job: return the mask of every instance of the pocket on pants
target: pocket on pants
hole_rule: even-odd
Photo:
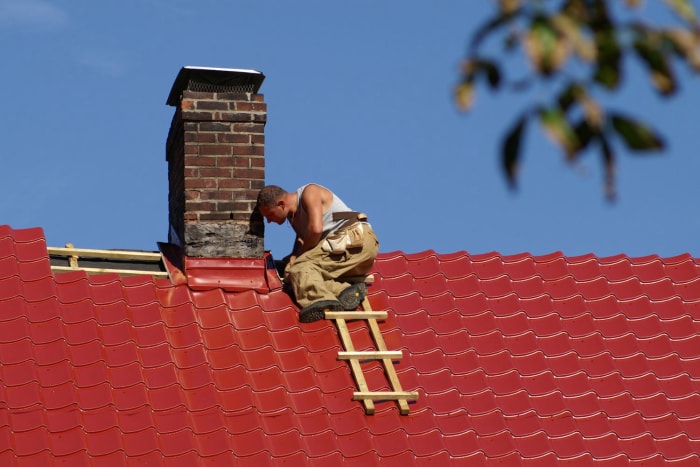
[[[362,222],[358,222],[337,232],[329,234],[322,242],[322,250],[332,254],[342,254],[349,250],[354,250],[361,249],[364,243],[364,231]]]

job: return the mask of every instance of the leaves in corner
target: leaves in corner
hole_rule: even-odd
[[[619,114],[611,114],[610,120],[615,131],[622,139],[630,150],[637,151],[659,151],[665,149],[666,145],[664,139],[652,128],[640,122]]]
[[[635,29],[637,36],[634,42],[634,49],[639,57],[649,70],[652,83],[661,94],[665,96],[672,95],[677,89],[677,84],[673,72],[663,51],[663,36],[651,31],[642,25],[638,25]]]
[[[566,155],[568,160],[572,160],[575,157],[581,146],[576,133],[567,119],[565,114],[556,106],[551,108],[541,109],[539,113],[540,121],[546,133],[555,144],[559,145]]]
[[[516,122],[503,141],[502,152],[502,160],[503,168],[509,185],[512,189],[516,187],[517,175],[519,161],[522,136],[527,122],[527,115],[523,114]]]
[[[615,201],[617,197],[616,186],[616,169],[615,156],[613,150],[604,135],[600,134],[598,137],[601,147],[601,154],[603,159],[604,173],[604,191],[606,199],[611,202]]]

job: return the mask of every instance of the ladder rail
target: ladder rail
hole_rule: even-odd
[[[393,390],[396,391],[402,391],[399,379],[392,361],[385,358],[383,361],[384,370]],[[387,348],[377,322],[374,318],[368,321],[372,336],[379,351],[387,351]],[[401,414],[405,415],[409,413],[409,407],[406,399],[398,399],[398,402]],[[367,298],[365,298],[367,305],[369,304]],[[363,308],[365,305],[363,302]]]
[[[353,376],[361,392],[369,392],[360,361],[356,359],[350,359],[349,361]],[[347,352],[354,352],[354,346],[345,319],[339,318],[335,319],[335,321],[341,336],[341,339]],[[362,401],[364,405],[366,414],[374,414],[375,408],[374,403],[372,399],[366,399]]]
[[[388,350],[380,329],[377,319],[386,319],[389,314],[385,311],[373,311],[367,297],[362,302],[362,311],[330,312],[325,312],[325,318],[334,320],[338,329],[345,351],[338,351],[338,359],[348,361],[359,390],[353,393],[353,400],[363,401],[366,415],[374,415],[375,408],[374,401],[391,400],[397,401],[401,415],[408,415],[410,411],[408,401],[419,399],[418,391],[403,391],[393,362],[402,358],[404,352]],[[347,320],[365,320],[369,330],[377,350],[363,351],[355,350],[351,335],[347,326]],[[391,388],[391,391],[371,391],[367,384],[362,365],[362,361],[379,361],[384,369],[384,374]]]

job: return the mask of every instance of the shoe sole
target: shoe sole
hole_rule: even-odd
[[[342,291],[338,298],[339,301],[345,311],[351,311],[356,309],[362,302],[366,296],[367,290],[365,283],[360,282],[352,285]]]
[[[305,323],[314,322],[325,318],[325,311],[342,311],[342,305],[337,301],[327,300],[311,304],[300,311],[299,317],[300,321]]]

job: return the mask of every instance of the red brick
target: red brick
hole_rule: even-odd
[[[198,126],[197,131],[208,132],[230,132],[232,129],[231,124],[227,123],[217,122],[201,122]]]
[[[232,155],[258,155],[260,156],[264,155],[264,147],[260,146],[233,146]]]
[[[220,200],[227,201],[233,199],[232,192],[227,190],[218,190],[214,191],[209,191],[201,192],[199,195],[201,200]]]
[[[217,157],[205,156],[187,156],[185,159],[185,167],[215,167],[217,164]]]
[[[205,202],[189,201],[185,202],[186,207],[186,211],[190,212],[194,212],[198,211],[203,212],[213,211],[215,208],[215,203],[211,202],[212,201]]]
[[[256,135],[233,133],[216,133],[217,142],[224,143],[250,144],[252,141],[252,137],[255,137]]]
[[[217,99],[224,101],[240,102],[244,102],[250,100],[250,95],[246,93],[222,92],[216,94]]]
[[[188,90],[184,90],[182,93],[182,97],[183,101],[187,99],[198,100],[203,99],[207,99],[211,100],[215,99],[215,93],[211,92],[196,91]]]
[[[249,187],[249,180],[242,180],[230,178],[231,179],[218,179],[218,189],[244,189]]]
[[[185,188],[188,189],[204,188],[209,189],[217,189],[217,179],[211,178],[189,178],[185,180]]]
[[[210,178],[230,178],[233,176],[232,169],[222,168],[201,168],[199,174],[201,177]]]
[[[243,133],[258,133],[262,134],[264,131],[264,125],[259,123],[233,123],[233,131]]]
[[[235,166],[235,157],[228,157],[230,156],[224,157],[222,156],[217,158],[217,166],[220,167],[231,167]]]
[[[184,141],[188,143],[216,143],[216,133],[187,132],[184,137]]]
[[[231,215],[227,212],[205,212],[207,213],[202,213],[199,215],[199,219],[202,220],[229,220]]]
[[[235,112],[223,112],[219,114],[219,119],[223,121],[240,122],[248,122],[256,120],[254,115],[250,113]]]
[[[232,150],[233,147],[231,145],[211,144],[204,144],[199,146],[200,149],[199,152],[200,155],[230,155],[233,153]]]
[[[200,111],[183,111],[183,119],[194,121],[209,121],[214,120],[214,115],[212,112]]]
[[[233,177],[237,178],[252,179],[264,179],[264,170],[256,168],[257,169],[239,169],[233,169]]]
[[[200,100],[196,102],[196,108],[199,110],[228,110],[228,102],[218,101]]]

